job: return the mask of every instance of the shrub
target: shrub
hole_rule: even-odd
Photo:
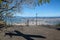
[[[56,25],[56,26],[60,26],[60,23],[59,23],[57,24]]]

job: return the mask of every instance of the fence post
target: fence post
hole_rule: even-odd
[[[37,12],[36,14],[36,27],[37,25]]]
[[[29,26],[29,19],[27,19],[27,26]]]

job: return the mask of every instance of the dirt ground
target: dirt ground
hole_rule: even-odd
[[[53,29],[52,28],[48,28],[48,27],[42,27],[42,26],[14,26],[14,27],[10,27],[11,28],[3,29],[3,31],[0,32],[0,40],[60,40],[60,31],[59,30]],[[11,37],[8,35],[5,36],[5,33],[7,33],[7,32],[14,32],[14,30],[16,30],[22,33],[22,34],[24,34],[25,36],[21,35],[19,36],[17,35],[17,36],[15,36],[14,35]],[[26,33],[27,35],[38,35],[38,36],[43,36],[43,37],[33,37],[31,36],[29,37],[29,36],[26,36]],[[45,37],[44,39],[43,37]],[[28,38],[30,38],[28,39]],[[26,37],[27,37],[27,38]]]

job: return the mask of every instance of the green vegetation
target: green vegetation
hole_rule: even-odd
[[[56,25],[56,26],[60,26],[60,23],[59,23],[57,24]]]

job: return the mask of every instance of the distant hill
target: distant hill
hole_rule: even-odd
[[[35,17],[27,17],[15,16],[15,18],[37,18]],[[36,17],[39,18],[43,18],[41,19],[48,18],[60,18],[60,17]]]

